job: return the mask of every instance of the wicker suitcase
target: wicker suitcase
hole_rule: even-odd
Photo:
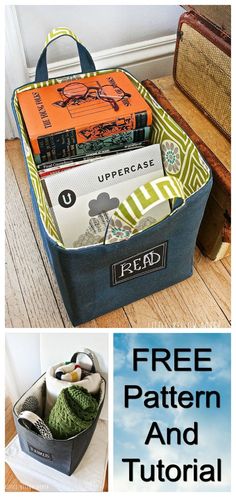
[[[195,144],[202,155],[208,162],[211,166],[214,178],[212,191],[209,198],[199,232],[198,237],[198,244],[204,254],[213,260],[218,260],[229,254],[231,237],[231,202],[230,187],[231,179],[229,162],[230,160],[230,144],[221,134],[196,108],[176,87],[171,77],[166,77],[154,82],[145,79],[142,83],[153,97],[183,129]],[[198,134],[201,129],[202,126],[206,132],[205,136],[209,135],[207,145]],[[211,152],[214,144],[216,149],[217,139],[220,146],[215,151],[216,153]],[[188,123],[191,121],[191,128]],[[215,131],[213,139],[211,137]]]
[[[204,112],[229,140],[230,139],[231,129],[231,49],[229,30],[230,30],[230,5],[226,11],[224,6],[220,6],[215,10],[215,6],[195,6],[193,11],[192,6],[187,6],[189,11],[185,13],[180,17],[178,26],[176,47],[174,61],[173,75],[177,86],[182,91]],[[220,21],[222,19],[221,26],[217,25]]]

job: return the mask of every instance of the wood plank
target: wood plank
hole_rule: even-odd
[[[119,308],[119,309],[113,311],[105,314],[94,319],[82,325],[80,325],[80,327],[89,328],[127,328],[131,327],[130,323],[123,308]]]
[[[221,258],[221,262],[231,276],[231,257],[230,255],[226,257],[225,256],[222,260]]]
[[[31,327],[63,327],[63,322],[53,294],[37,244],[18,188],[8,155],[6,153],[6,197],[7,201],[6,216],[6,232],[17,276],[27,311]]]
[[[69,328],[73,328],[73,327],[66,311],[56,279],[56,278],[49,262],[43,244],[38,227],[36,217],[33,209],[27,175],[20,143],[19,139],[8,141],[6,141],[6,147],[17,182],[30,222],[44,265],[49,280],[62,318],[64,327]]]
[[[180,283],[179,290],[180,288],[188,310],[191,311],[194,316],[194,320],[191,326],[186,322],[186,327],[190,326],[194,327],[209,328],[214,327],[219,328],[223,327],[228,328],[230,324],[212,296],[207,286],[194,268],[193,276],[184,282]]]
[[[224,266],[221,261],[213,261],[203,256],[198,247],[195,252],[194,266],[204,282],[207,286],[211,294],[217,303],[219,307],[225,315],[230,323],[231,315],[231,295],[230,274]]]
[[[5,464],[5,491],[8,492],[21,492],[19,491],[27,492],[36,491],[30,488],[19,481],[14,474],[8,464]],[[9,398],[10,397],[6,397],[5,402],[5,446],[13,439],[16,434],[16,430],[12,413],[12,404]]]
[[[16,477],[12,471],[8,464],[5,464],[5,491],[8,492],[37,492],[37,490],[35,490],[21,483]]]
[[[98,327],[97,323],[95,319],[92,320],[87,322],[83,324],[78,326],[78,328],[96,328]]]
[[[5,324],[6,328],[30,328],[30,323],[27,311],[17,276],[15,268],[9,246],[7,238],[6,237],[5,260]]]
[[[11,162],[19,189],[20,190],[25,207],[30,220],[31,226],[35,236],[45,267],[49,279],[61,314],[64,325],[67,328],[72,328],[72,325],[67,314],[57,283],[55,276],[47,258],[37,224],[36,218],[33,210],[26,171],[23,157],[19,140],[18,139],[6,142],[6,146]],[[117,327],[125,328],[131,326],[123,309],[122,308],[95,319],[85,324],[80,325],[79,327],[90,328],[102,328]]]
[[[100,328],[127,328],[131,327],[130,323],[126,314],[123,308],[122,308],[115,310],[97,318],[96,319],[97,326]]]
[[[178,284],[156,293],[144,299],[125,307],[129,319],[132,327],[140,328],[145,327],[159,328],[166,327],[180,328],[201,327],[223,327],[227,328],[231,325],[213,297],[211,293],[196,270],[194,270],[192,277]]]
[[[10,442],[14,437],[16,433],[16,431],[12,413],[12,404],[9,400],[9,398],[7,398],[5,404],[5,445],[8,445]]]

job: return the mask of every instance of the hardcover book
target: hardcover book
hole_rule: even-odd
[[[69,248],[103,243],[109,220],[114,212],[123,200],[138,187],[164,175],[160,149],[160,146],[156,144],[133,151],[127,152],[96,161],[91,164],[87,164],[47,176],[42,182],[48,203],[58,228],[58,232],[65,246]],[[149,225],[159,221],[170,213],[170,203],[165,201],[156,208],[156,212],[152,214],[152,219],[142,217],[142,229],[145,229],[145,222]]]
[[[19,93],[19,103],[28,133],[33,152],[38,161],[45,162],[49,160],[76,155],[76,145],[116,134],[150,126],[152,122],[152,110],[127,76],[121,72],[112,72],[110,73],[68,81]]]
[[[123,133],[121,133],[79,144],[75,145],[76,159],[83,159],[87,158],[91,156],[102,155],[109,152],[114,152],[125,149],[129,149],[138,144],[142,144],[143,146],[148,143],[149,138],[150,134],[150,127],[147,127],[139,129],[133,130]],[[38,165],[38,170],[42,170],[53,167],[51,166],[57,164],[61,161],[71,160],[71,157],[64,157],[58,158],[53,165],[53,155],[49,149],[46,156],[50,158],[49,162],[45,162],[41,163],[41,159],[40,156],[35,156],[35,160]]]

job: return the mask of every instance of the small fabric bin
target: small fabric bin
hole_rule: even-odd
[[[60,240],[46,201],[32,153],[17,98],[18,93],[31,88],[35,88],[77,78],[79,74],[48,80],[45,48],[39,60],[36,72],[36,82],[25,85],[15,90],[12,102],[13,108],[21,139],[29,180],[32,199],[42,238],[51,264],[54,270],[67,311],[74,326],[83,323],[103,314],[179,282],[191,276],[193,265],[193,255],[198,231],[212,184],[211,170],[190,138],[134,77],[123,69],[108,69],[96,71],[90,55],[84,47],[77,41],[82,70],[81,78],[113,71],[124,71],[152,109],[153,121],[151,136],[151,144],[160,143],[163,162],[167,176],[174,177],[181,181],[185,197],[185,201],[171,212],[170,216],[159,223],[133,236],[128,240],[110,244],[102,244],[79,248],[64,248]],[[76,39],[75,35],[68,30],[54,30],[49,37],[49,43],[66,33]],[[122,274],[125,264],[130,270]]]
[[[76,469],[83,457],[89,445],[96,427],[102,408],[105,397],[106,383],[103,377],[101,382],[99,404],[97,415],[95,419],[89,428],[68,439],[62,440],[55,439],[51,440],[46,439],[19,423],[18,417],[21,411],[25,409],[23,406],[28,402],[32,402],[32,398],[38,404],[37,414],[43,419],[45,415],[46,405],[46,373],[44,373],[22,396],[15,404],[13,408],[13,414],[16,428],[19,438],[21,449],[27,454],[38,461],[59,471],[67,475],[71,475]]]

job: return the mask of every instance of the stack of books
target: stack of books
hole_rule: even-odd
[[[149,143],[150,129],[152,122],[152,113],[149,106],[126,75],[121,72],[110,72],[105,74],[68,81],[45,87],[28,90],[19,94],[19,102],[31,145],[34,157],[40,176],[44,177],[49,174],[82,164],[104,156],[145,146]]]
[[[54,85],[32,89],[19,93],[19,102],[35,161],[49,207],[54,218],[58,233],[65,247],[77,247],[103,243],[109,220],[117,207],[134,189],[146,182],[164,174],[159,145],[150,145],[150,133],[152,122],[152,110],[125,73],[112,71],[100,75],[68,80]],[[155,218],[144,221],[149,224],[155,222]],[[169,203],[164,206],[169,211]]]

